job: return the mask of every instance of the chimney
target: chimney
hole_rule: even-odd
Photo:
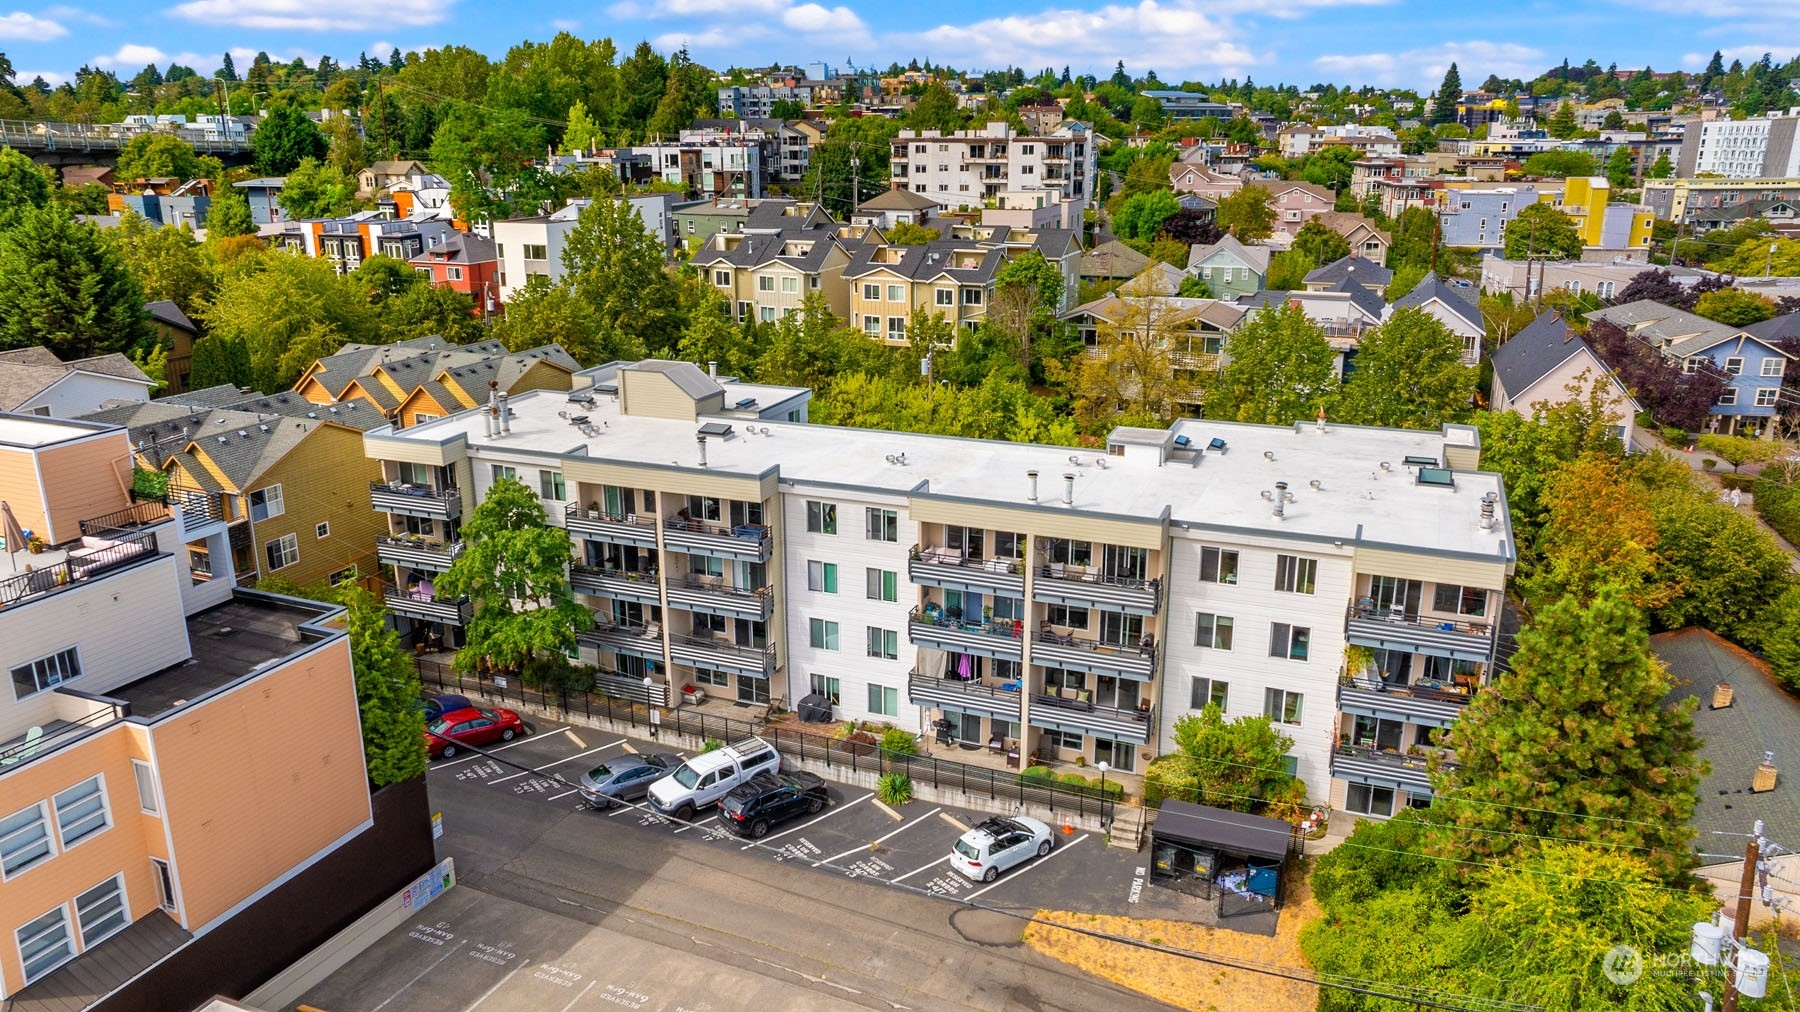
[[[482,410],[484,425],[484,433],[487,438],[493,438],[497,433],[496,404],[497,383],[490,380],[488,403]]]
[[[1275,519],[1279,520],[1284,518],[1285,503],[1289,497],[1288,484],[1284,481],[1275,482],[1274,494],[1272,500],[1272,515]]]
[[[1772,790],[1776,787],[1778,773],[1777,768],[1774,763],[1774,752],[1765,750],[1763,761],[1755,768],[1751,790],[1752,793],[1760,793]]]
[[[1075,475],[1072,472],[1063,474],[1065,484],[1063,496],[1063,501],[1064,505],[1072,505],[1073,499]]]
[[[709,360],[707,364],[709,377],[715,380],[717,379],[717,364],[716,360]]]
[[[508,393],[503,390],[497,393],[497,412],[501,435],[510,435],[510,415],[508,405]]]
[[[1481,501],[1479,526],[1484,530],[1492,530],[1496,522],[1496,513],[1497,497],[1495,493],[1489,492],[1484,494]]]
[[[699,466],[703,468],[707,466],[707,458],[706,453],[707,437],[704,435],[698,435],[696,439],[699,455]]]
[[[1034,503],[1038,502],[1038,472],[1030,469],[1027,473],[1029,491],[1028,494],[1028,501]]]

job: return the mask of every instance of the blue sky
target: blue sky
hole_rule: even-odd
[[[1504,5],[1451,0],[1114,0],[989,0],[980,4],[942,0],[835,4],[828,0],[601,0],[588,6],[537,0],[93,0],[79,5],[19,6],[0,0],[0,45],[26,82],[38,73],[57,84],[86,62],[131,77],[147,63],[183,62],[209,75],[229,49],[241,72],[257,49],[283,61],[329,54],[344,62],[366,53],[461,43],[498,58],[517,40],[544,40],[563,29],[586,38],[610,36],[625,50],[644,38],[666,52],[685,43],[696,60],[714,67],[823,60],[836,67],[929,57],[963,69],[1064,67],[1105,76],[1121,58],[1134,75],[1153,68],[1166,81],[1252,76],[1259,82],[1370,84],[1431,89],[1453,59],[1471,88],[1491,73],[1528,78],[1563,59],[1698,70],[1716,48],[1748,62],[1774,44],[1800,52],[1800,0],[1536,0]]]

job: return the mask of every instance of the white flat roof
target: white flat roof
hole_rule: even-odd
[[[6,413],[0,413],[0,444],[30,447],[39,447],[91,435],[108,427],[92,423],[72,422],[65,420]]]
[[[1284,428],[1194,419],[1178,421],[1173,429],[1198,449],[1222,438],[1228,449],[1157,463],[1158,448],[1130,445],[1125,456],[1106,456],[1105,451],[798,423],[753,421],[727,416],[704,416],[698,422],[620,415],[615,398],[599,394],[593,407],[581,409],[599,434],[586,437],[558,413],[575,414],[563,393],[535,391],[512,397],[512,433],[497,440],[486,437],[480,414],[473,409],[397,432],[376,429],[375,435],[439,443],[461,433],[473,452],[539,452],[699,471],[697,428],[709,418],[732,425],[731,436],[707,438],[707,472],[756,476],[778,467],[784,483],[858,488],[895,495],[919,492],[1015,506],[1029,505],[1027,471],[1038,471],[1038,506],[1061,509],[1065,474],[1075,474],[1073,510],[1154,521],[1167,513],[1172,522],[1280,536],[1374,543],[1502,560],[1513,558],[1502,494],[1494,530],[1478,526],[1482,494],[1503,492],[1497,474],[1457,471],[1454,488],[1417,485],[1404,457],[1440,458],[1445,444],[1472,444],[1468,433],[1380,429],[1328,424],[1322,432],[1312,422]],[[1271,503],[1261,496],[1283,480],[1293,498],[1280,521],[1272,517]]]

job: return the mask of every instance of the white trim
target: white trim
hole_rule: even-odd
[[[84,890],[78,890],[70,900],[74,915],[74,933],[80,941],[80,950],[85,952],[117,934],[134,923],[126,879],[122,870],[110,875],[109,880],[117,883],[123,919],[117,927],[95,939],[89,940],[81,923],[81,912],[79,906],[79,899],[83,894],[106,884],[108,880],[103,880]]]
[[[131,758],[131,763],[133,768],[134,786],[138,788],[137,792],[140,803],[140,812],[145,815],[160,819],[162,817],[161,806],[162,794],[154,766],[146,760]],[[154,807],[150,808],[143,807],[143,781],[139,780],[139,770],[143,770],[147,778]]]
[[[105,779],[105,773],[101,772],[77,781],[59,791],[53,792],[49,798],[57,839],[63,853],[67,852],[115,827],[117,824],[111,813],[110,796]],[[57,810],[56,800],[57,796],[85,785],[94,780],[99,781],[99,792],[104,823],[101,827],[90,831],[71,844],[63,838],[63,822],[60,814]]]
[[[25,920],[13,928],[13,950],[18,959],[22,977],[27,987],[46,978],[76,958],[80,953],[77,943],[77,932],[70,915],[71,901],[65,900],[31,918]],[[24,956],[19,932],[27,925],[57,910],[63,913],[63,923],[68,941],[69,955],[34,977],[28,976],[24,964]]]

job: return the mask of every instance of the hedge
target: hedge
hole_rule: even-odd
[[[1770,526],[1790,543],[1800,544],[1800,490],[1793,484],[1781,481],[1776,477],[1765,472],[1753,485],[1756,509]]]

